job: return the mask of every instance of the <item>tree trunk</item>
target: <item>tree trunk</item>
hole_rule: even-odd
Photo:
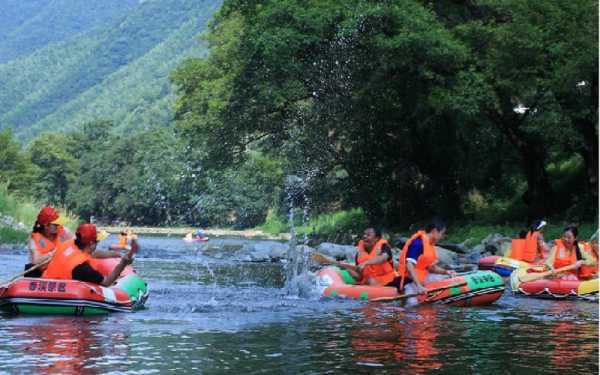
[[[510,114],[507,120],[500,114],[496,112],[491,116],[493,121],[507,137],[509,141],[515,148],[520,158],[521,169],[525,176],[527,181],[528,187],[527,191],[523,194],[523,201],[528,207],[528,221],[540,218],[545,217],[553,212],[554,208],[553,202],[554,195],[548,175],[545,169],[546,153],[542,143],[539,141],[529,141],[524,133],[519,129],[518,124],[521,120],[517,117]]]

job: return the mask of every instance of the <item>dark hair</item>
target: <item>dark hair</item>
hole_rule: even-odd
[[[36,221],[33,227],[32,232],[35,233],[42,233],[43,231],[43,225],[41,225],[36,219]]]
[[[445,221],[439,218],[434,218],[426,225],[424,229],[426,233],[430,233],[433,229],[437,229],[438,231],[442,231],[447,228]]]
[[[365,229],[365,231],[370,229],[374,231],[375,235],[378,237],[382,237],[382,232],[380,228],[373,227],[369,227]]]
[[[565,227],[563,231],[563,233],[569,231],[573,234],[576,239],[578,235],[578,228],[574,225],[570,225],[566,227]]]
[[[533,221],[528,231],[532,233],[539,230],[538,228],[544,220],[540,219]]]
[[[527,236],[527,231],[523,231],[525,230],[519,232],[519,238],[521,239],[525,239]]]
[[[576,259],[578,260],[582,260],[582,256],[578,245],[577,235],[578,237],[578,228],[574,225],[569,225],[563,229],[563,233],[565,233],[569,231],[572,233],[575,238],[574,244],[576,253]]]
[[[82,236],[78,233],[76,233],[75,236],[76,237],[74,242],[76,246],[80,249],[84,249],[83,248],[88,245],[83,244],[81,237]]]

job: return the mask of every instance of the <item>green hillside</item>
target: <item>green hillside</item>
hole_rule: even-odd
[[[99,1],[77,0],[2,0],[0,4],[0,64],[28,54],[51,43],[63,41],[96,28],[112,23],[121,18],[134,7],[138,4],[139,0],[105,0]]]
[[[30,139],[43,130],[61,130],[77,128],[81,123],[100,118],[109,119],[122,126],[146,123],[164,123],[171,118],[169,73],[181,59],[190,56],[201,56],[203,48],[196,37],[203,30],[208,19],[218,7],[220,0],[157,0],[143,2],[132,9],[119,20],[96,30],[59,43],[51,44],[25,57],[0,65],[0,128],[12,127],[17,138]]]

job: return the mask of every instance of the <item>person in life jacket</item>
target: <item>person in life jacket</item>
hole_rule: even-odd
[[[393,257],[391,247],[387,241],[383,239],[380,231],[372,227],[364,230],[362,238],[357,245],[357,253],[355,256],[355,265],[344,263],[338,263],[338,266],[346,269],[349,273],[357,282],[361,284],[383,286],[393,286],[397,288],[399,285],[400,279],[394,270],[393,263]]]
[[[128,243],[136,238],[137,240],[137,235],[135,235],[130,229],[128,230],[121,230],[118,237],[118,243],[116,244],[111,244],[109,247],[110,250],[130,250],[132,246]]]
[[[562,237],[554,241],[554,245],[551,250],[548,258],[545,263],[546,268],[552,270],[571,265],[576,265],[575,269],[557,276],[564,279],[578,279],[579,273],[582,266],[588,266],[592,267],[596,265],[596,262],[590,253],[584,250],[580,243],[577,242],[578,229],[574,226],[568,226],[563,231]]]
[[[438,261],[435,244],[443,238],[446,232],[446,225],[442,222],[438,220],[434,220],[424,228],[426,229],[417,232],[406,242],[400,254],[398,268],[398,272],[401,278],[400,289],[403,289],[405,294],[422,293],[426,293],[427,289],[424,285],[429,282],[436,281],[445,278],[440,275],[446,275],[452,277],[456,276],[455,272],[451,270],[447,270],[437,265]]]
[[[29,257],[29,263],[25,265],[25,271],[36,265],[45,262],[51,258],[53,253],[57,246],[73,241],[73,235],[64,227],[65,221],[58,213],[55,208],[48,206],[42,208],[38,214],[28,243]],[[27,277],[40,277],[46,265],[42,265],[41,267],[24,275]]]
[[[112,271],[106,277],[92,267],[89,262],[96,248],[98,242],[106,238],[107,232],[97,232],[95,224],[86,223],[79,226],[76,232],[76,238],[72,243],[59,246],[43,274],[42,278],[59,279],[67,279],[95,283],[107,287],[113,284],[120,275],[126,266],[132,263],[133,259],[133,249],[126,253]],[[137,243],[135,247],[137,250]]]
[[[357,253],[355,257],[356,269],[360,276],[359,283],[368,285],[387,286],[393,286],[398,288],[400,279],[394,269],[392,249],[388,242],[383,238],[380,230],[373,228],[368,228],[364,230],[362,238],[357,245]]]
[[[510,252],[508,256],[513,259],[531,263],[535,263],[544,259],[545,255],[548,251],[548,248],[544,240],[542,229],[548,223],[543,220],[538,220],[533,223],[523,238],[515,239],[512,240]]]
[[[598,241],[598,230],[591,238],[589,243],[583,243],[583,251],[587,253],[592,257],[595,262],[595,266],[582,265],[579,271],[579,277],[584,280],[591,279],[598,277],[599,264]]]

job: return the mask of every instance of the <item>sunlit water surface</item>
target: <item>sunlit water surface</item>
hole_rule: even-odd
[[[67,373],[87,374],[126,373],[130,374],[181,373],[211,374],[232,372],[289,374],[362,373],[394,374],[429,373],[476,374],[589,374],[598,372],[598,307],[595,303],[568,301],[546,301],[514,297],[507,293],[494,305],[483,308],[458,308],[439,306],[405,308],[391,304],[369,304],[355,301],[321,300],[316,295],[310,275],[305,275],[300,282],[300,295],[285,295],[283,265],[276,263],[247,263],[233,259],[226,254],[203,253],[204,244],[187,244],[178,238],[144,237],[140,239],[143,249],[134,263],[138,273],[149,283],[150,295],[145,310],[130,314],[118,313],[102,317],[31,317],[0,315],[0,373]],[[20,249],[0,252],[0,279],[5,279],[21,270],[26,260],[26,250]],[[210,246],[220,245],[217,238]]]

